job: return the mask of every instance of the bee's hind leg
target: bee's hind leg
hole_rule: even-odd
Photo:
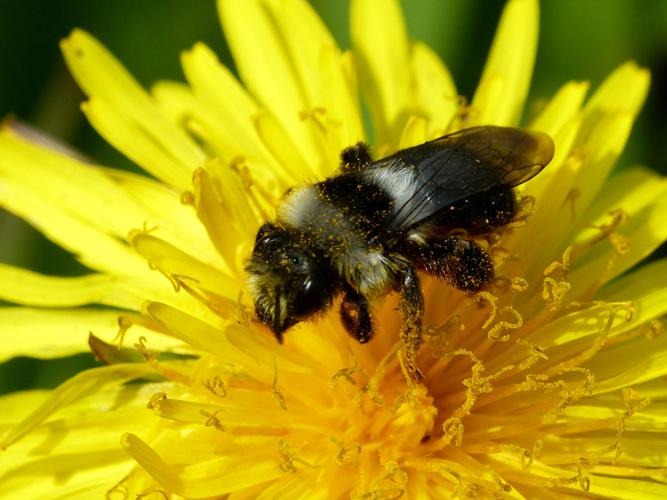
[[[350,287],[346,286],[344,291],[343,300],[340,307],[340,312],[342,324],[351,336],[361,343],[365,343],[372,339],[373,333],[373,329],[368,300],[361,294]]]
[[[419,280],[415,269],[410,267],[402,273],[399,283],[398,290],[400,295],[399,304],[402,320],[401,334],[400,335],[404,350],[408,367],[415,376],[417,381],[421,381],[424,377],[416,365],[416,358],[422,343],[422,327],[423,321],[424,303]]]
[[[454,236],[448,236],[443,238],[431,238],[411,252],[415,265],[419,269],[443,279],[465,293],[475,293],[487,287],[493,279],[494,275],[493,264],[490,257],[477,243]]]

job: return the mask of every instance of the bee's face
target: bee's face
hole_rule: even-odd
[[[280,343],[283,332],[298,322],[307,319],[330,304],[337,288],[327,264],[319,261],[299,242],[297,237],[284,229],[267,222],[258,231],[252,255],[246,266],[248,274],[248,285],[254,298],[256,314],[260,321],[272,329]]]

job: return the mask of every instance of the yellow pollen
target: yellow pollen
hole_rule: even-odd
[[[500,335],[506,329],[519,329],[523,324],[523,318],[519,312],[511,306],[506,306],[501,309],[501,313],[510,313],[514,318],[514,322],[504,320],[500,321],[489,330],[486,337],[490,340],[498,342],[507,342],[510,338],[510,334]]]
[[[563,253],[559,261],[554,261],[545,268],[543,284],[542,297],[553,309],[557,308],[562,303],[564,298],[571,288],[571,284],[566,279],[569,270],[573,247],[568,246]]]
[[[147,344],[147,338],[143,336],[140,336],[134,346],[141,354],[143,357],[145,362],[151,365],[156,365],[157,360],[159,356],[159,352],[148,349]]]
[[[336,387],[338,382],[341,378],[347,381],[350,385],[355,386],[357,382],[354,376],[356,373],[360,371],[358,361],[355,357],[353,366],[349,367],[344,367],[340,369],[333,375],[331,379],[332,387]]]
[[[547,371],[550,375],[557,374],[580,365],[594,356],[605,344],[609,333],[614,323],[615,319],[619,313],[625,313],[624,319],[627,323],[633,318],[635,308],[632,302],[622,302],[608,303],[595,301],[588,307],[601,306],[607,309],[608,316],[605,324],[595,338],[592,345],[571,358],[558,364]]]
[[[529,287],[529,284],[527,280],[521,277],[514,277],[516,278],[512,278],[511,283],[512,290],[513,290],[517,292],[522,292],[526,291]]]
[[[515,342],[528,348],[529,352],[528,356],[518,365],[519,370],[522,371],[526,370],[537,362],[541,360],[547,360],[548,356],[544,353],[540,347],[530,343],[522,339],[517,339]]]
[[[361,445],[357,443],[348,446],[344,445],[341,441],[333,437],[330,437],[331,442],[339,447],[339,451],[336,457],[337,462],[342,465],[354,465],[358,464],[362,449]]]
[[[225,428],[221,421],[217,415],[218,412],[212,413],[202,409],[200,411],[201,415],[207,419],[204,425],[207,427],[212,427],[220,431],[225,431]]]
[[[225,383],[223,379],[219,375],[215,375],[212,379],[202,381],[202,385],[215,396],[221,398],[225,398],[227,395],[227,388]]]
[[[195,204],[195,194],[191,191],[183,191],[181,194],[180,198],[180,202],[184,205],[189,206],[194,206]]]
[[[149,400],[146,405],[146,408],[152,410],[156,409],[160,403],[162,401],[167,399],[167,394],[163,392],[157,392],[150,397]]]
[[[382,466],[387,473],[374,480],[370,487],[370,491],[357,496],[352,497],[367,500],[385,500],[401,498],[405,492],[405,485],[407,484],[408,476],[406,472],[401,469],[395,461],[381,460]]]
[[[648,326],[648,330],[646,334],[647,338],[651,339],[655,339],[659,337],[663,333],[664,329],[664,325],[659,319],[654,319],[649,322]]]
[[[314,465],[299,457],[295,448],[283,439],[279,439],[277,444],[280,457],[280,467],[282,471],[293,473],[298,470],[295,464],[300,464],[312,468]]]
[[[598,234],[593,236],[588,240],[576,246],[575,255],[578,255],[598,243],[606,239],[610,242],[619,255],[625,255],[629,250],[629,241],[627,237],[618,233],[617,229],[629,221],[629,214],[622,209],[616,209],[609,212],[609,216],[611,216],[611,220],[608,224],[594,225],[586,226],[590,228],[598,230]]]
[[[478,301],[482,299],[487,301],[491,308],[489,316],[482,325],[482,329],[485,329],[489,327],[495,318],[497,313],[497,304],[498,298],[494,295],[486,291],[476,293],[475,297]]]
[[[118,343],[118,347],[121,348],[126,334],[129,329],[133,324],[133,320],[128,317],[122,315],[118,317],[117,322],[119,330],[115,337],[113,341]]]

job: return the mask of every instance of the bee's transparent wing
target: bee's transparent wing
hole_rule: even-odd
[[[454,203],[467,197],[498,187],[514,187],[530,179],[542,170],[551,160],[554,150],[553,140],[544,133],[502,127],[487,126],[466,129],[414,147],[399,151],[370,165],[371,169],[401,164],[411,169],[413,178],[404,195],[396,198],[401,200],[400,206],[395,206],[390,224],[393,227],[407,228],[423,223]]]

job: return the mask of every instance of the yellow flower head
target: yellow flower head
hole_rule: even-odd
[[[33,391],[3,397],[0,497],[6,498],[183,497],[266,498],[482,498],[667,497],[667,342],[660,319],[667,313],[667,260],[634,266],[667,238],[667,182],[639,166],[609,177],[647,92],[649,74],[630,62],[620,67],[587,99],[587,83],[568,82],[526,127],[548,133],[555,141],[555,157],[547,169],[520,189],[521,215],[485,243],[494,261],[497,279],[489,290],[469,297],[440,282],[425,280],[424,345],[416,362],[425,378],[416,384],[396,354],[400,324],[394,296],[375,303],[376,339],[362,346],[345,334],[335,311],[292,330],[281,347],[252,314],[243,271],[259,225],[271,216],[285,189],[331,175],[338,167],[340,150],[366,138],[358,97],[360,91],[371,113],[376,157],[473,125],[518,126],[529,85],[537,42],[538,8],[536,0],[508,1],[479,86],[469,105],[463,103],[445,66],[426,45],[408,40],[397,0],[352,0],[351,5],[352,52],[341,52],[306,0],[218,0],[219,13],[242,83],[201,43],[181,56],[187,83],[160,82],[147,93],[105,49],[88,34],[77,30],[61,44],[67,63],[88,98],[82,109],[99,134],[153,177],[146,177],[94,165],[31,143],[6,124],[0,132],[0,203],[78,257],[93,272],[76,278],[47,277],[5,265],[0,266],[0,298],[19,305],[0,309],[3,359],[18,355],[53,357],[84,350],[87,341],[103,366],[80,373],[53,391]]]

